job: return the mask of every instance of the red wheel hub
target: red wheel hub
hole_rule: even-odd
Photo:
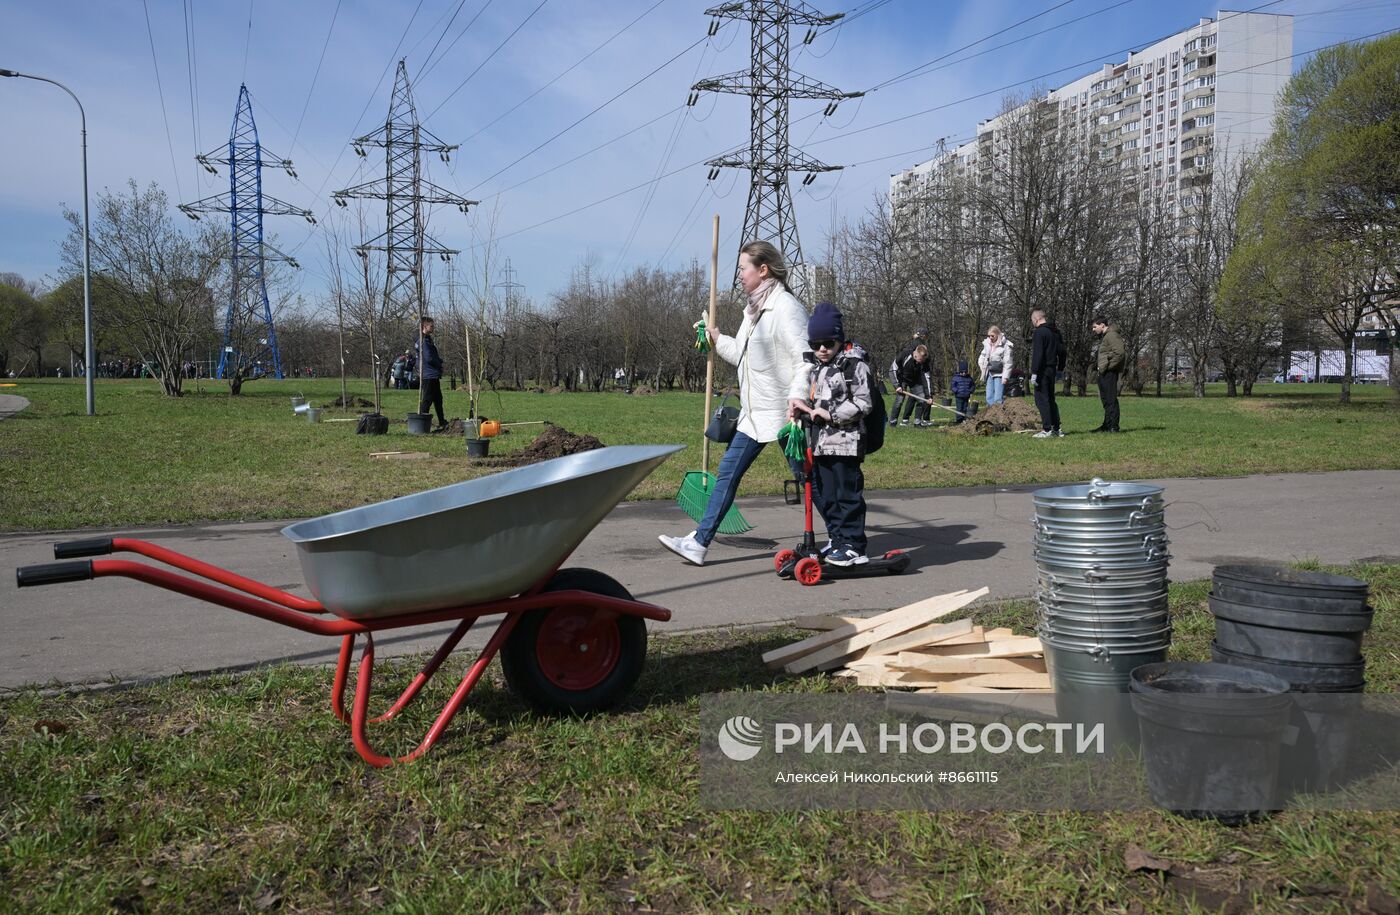
[[[793,550],[789,549],[785,549],[780,551],[775,555],[774,560],[775,569],[781,573],[783,567],[797,558],[797,553]]]
[[[551,683],[565,690],[582,691],[597,686],[613,671],[619,661],[621,650],[621,639],[615,615],[584,607],[553,608],[541,623],[536,642],[536,653],[541,672]]]
[[[821,566],[819,561],[810,557],[799,560],[794,569],[795,578],[803,585],[815,585],[821,580],[822,574]]]

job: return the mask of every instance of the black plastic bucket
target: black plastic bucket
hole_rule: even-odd
[[[1275,660],[1313,664],[1349,664],[1360,660],[1363,634],[1371,622],[1372,612],[1368,607],[1357,613],[1317,613],[1240,604],[1211,594],[1208,605],[1216,619],[1216,641],[1223,649]]]
[[[1364,597],[1323,598],[1305,594],[1297,595],[1287,595],[1274,591],[1260,590],[1230,579],[1215,579],[1212,583],[1212,593],[1222,599],[1244,605],[1271,608],[1288,611],[1327,614],[1351,614],[1366,612],[1366,602]]]
[[[1274,594],[1295,600],[1304,598],[1365,604],[1368,592],[1368,583],[1357,579],[1320,572],[1299,570],[1284,566],[1259,564],[1261,565],[1228,565],[1215,567],[1213,575],[1214,583],[1233,589],[1241,589],[1262,594]]]
[[[408,430],[409,434],[420,435],[429,433],[431,428],[431,414],[414,412],[406,415]]]
[[[1280,808],[1278,788],[1281,746],[1287,735],[1292,704],[1286,681],[1272,675],[1223,664],[1174,662],[1143,665],[1131,672],[1129,684],[1132,706],[1140,722],[1142,752],[1150,794],[1157,805],[1189,818],[1213,818],[1228,823],[1240,823]]]
[[[479,457],[483,458],[489,456],[489,451],[490,439],[480,438],[467,438],[466,443],[467,453],[469,457]]]
[[[979,406],[977,401],[970,401],[968,405],[967,414],[970,416],[976,416],[978,412]]]
[[[1212,660],[1216,662],[1267,673],[1285,680],[1293,691],[1306,693],[1359,692],[1365,684],[1365,658],[1350,663],[1329,664],[1294,662],[1262,657],[1249,653],[1234,651],[1223,647],[1217,642],[1211,642]]]

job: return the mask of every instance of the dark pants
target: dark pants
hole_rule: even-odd
[[[825,523],[829,537],[835,548],[850,548],[863,555],[866,551],[868,543],[865,529],[866,505],[863,494],[864,481],[860,458],[818,455],[814,459],[813,478],[813,503]]]
[[[422,379],[420,387],[420,398],[419,413],[428,413],[430,406],[434,408],[440,425],[446,425],[440,378]]]
[[[1056,373],[1052,370],[1035,377],[1035,401],[1040,414],[1043,429],[1058,431],[1060,427],[1060,416],[1054,390],[1055,378]]]
[[[970,397],[955,397],[956,407],[960,414],[955,419],[955,423],[961,423],[966,417],[968,410]]]
[[[1118,371],[1109,371],[1100,374],[1098,382],[1100,397],[1104,411],[1104,420],[1101,428],[1118,432],[1119,427],[1120,413],[1118,399]]]
[[[927,405],[912,396],[897,393],[889,417],[890,425],[894,424],[901,419],[908,420],[912,417],[917,421],[927,420],[929,409]],[[899,385],[910,394],[920,397],[927,397],[927,388],[921,383]],[[901,418],[901,407],[904,411]]]

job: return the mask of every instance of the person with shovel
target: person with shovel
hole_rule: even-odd
[[[807,311],[787,287],[788,269],[781,254],[773,244],[762,240],[745,243],[739,257],[739,282],[747,297],[743,320],[735,337],[722,334],[711,324],[705,329],[716,354],[738,368],[740,407],[737,429],[719,463],[716,479],[697,529],[684,536],[659,535],[661,545],[694,565],[702,565],[723,517],[734,502],[740,480],[767,444],[776,441],[784,424],[794,416],[795,404],[806,405],[809,367],[804,358],[807,350]]]

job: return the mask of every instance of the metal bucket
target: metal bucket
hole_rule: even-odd
[[[1070,619],[1097,618],[1108,620],[1168,614],[1168,605],[1165,597],[1145,601],[1129,600],[1113,603],[1106,601],[1071,601],[1042,594],[1038,598],[1043,612]]]
[[[1119,583],[1108,583],[1076,582],[1041,576],[1038,582],[1041,591],[1049,596],[1078,602],[1095,603],[1102,601],[1114,604],[1126,601],[1145,601],[1166,597],[1166,579],[1156,578],[1139,582]]]
[[[1088,483],[1046,488],[1033,492],[1034,505],[1047,507],[1088,505],[1096,507],[1140,504],[1145,500],[1162,501],[1163,488],[1149,484],[1108,482],[1096,477]]]
[[[1037,555],[1043,555],[1047,558],[1059,561],[1072,561],[1078,558],[1089,557],[1120,563],[1140,557],[1150,560],[1167,551],[1165,539],[1148,539],[1134,543],[1107,545],[1093,545],[1058,542],[1050,543],[1037,539],[1033,543]]]
[[[1134,529],[1125,529],[1121,526],[1103,530],[1068,530],[1063,527],[1039,526],[1035,534],[1035,541],[1049,546],[1096,547],[1114,548],[1119,547],[1144,547],[1154,543],[1170,543],[1165,529],[1141,527]]]
[[[319,423],[321,419],[321,415],[322,411],[319,408],[309,407],[304,410],[308,423]]]
[[[290,398],[292,407],[295,412],[299,412],[298,408],[303,407],[307,402],[305,396],[293,396]]]

